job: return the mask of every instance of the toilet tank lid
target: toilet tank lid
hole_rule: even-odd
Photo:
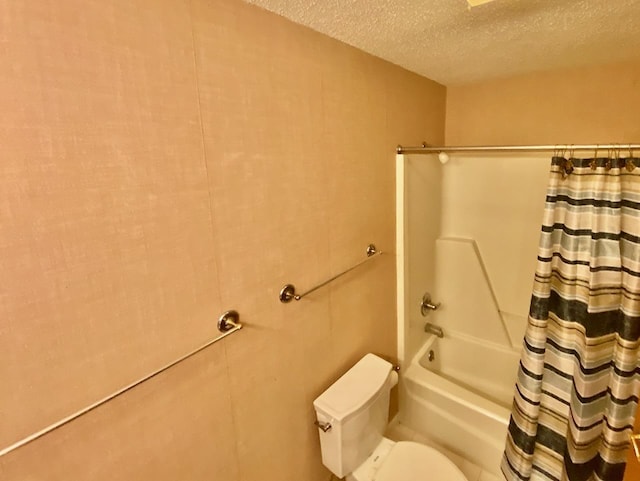
[[[342,420],[365,405],[386,383],[392,367],[390,363],[373,354],[367,354],[325,391],[314,401],[314,407],[328,416],[336,420]]]

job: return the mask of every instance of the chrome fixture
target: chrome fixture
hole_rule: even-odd
[[[377,250],[374,244],[369,244],[366,249],[367,258],[348,269],[338,274],[305,292],[301,294],[296,294],[295,286],[291,284],[286,284],[281,290],[279,294],[279,298],[282,303],[287,303],[294,299],[298,301],[309,294],[333,281],[356,268],[366,262],[371,258],[382,254],[382,251]]]
[[[234,310],[230,310],[225,312],[219,319],[217,325],[219,332],[226,333],[232,329],[241,327],[239,323],[239,316],[238,312]]]
[[[444,336],[443,331],[441,327],[433,324],[431,323],[426,323],[424,327],[424,331],[428,333],[434,334],[439,338],[443,338]]]
[[[537,152],[570,151],[593,151],[596,155],[598,151],[629,151],[631,158],[634,150],[640,150],[640,144],[636,143],[616,144],[565,144],[543,145],[490,145],[468,146],[437,146],[427,145],[423,142],[422,146],[416,147],[417,146],[405,147],[399,144],[396,149],[397,154],[422,154],[446,152]]]
[[[424,318],[431,312],[429,311],[434,311],[438,309],[441,305],[441,303],[432,303],[431,293],[427,292],[423,296],[420,306],[421,306],[421,313]]]
[[[326,422],[321,422],[316,420],[314,423],[315,427],[316,426],[324,432],[326,433],[326,432],[330,431],[332,427],[330,423]]]

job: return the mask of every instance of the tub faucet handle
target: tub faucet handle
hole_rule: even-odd
[[[421,313],[423,317],[426,317],[430,312],[438,309],[441,305],[441,303],[433,303],[430,292],[426,292],[423,297],[421,303]]]

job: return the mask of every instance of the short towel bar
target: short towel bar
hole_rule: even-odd
[[[301,294],[296,294],[294,285],[290,284],[286,284],[281,290],[279,294],[279,298],[282,303],[287,303],[294,299],[298,301],[309,294],[326,285],[349,272],[355,269],[369,260],[374,257],[382,254],[383,252],[377,250],[374,244],[368,244],[366,251],[367,258],[346,270],[321,283]]]

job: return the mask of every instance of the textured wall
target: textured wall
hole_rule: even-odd
[[[448,145],[467,144],[503,144],[640,142],[640,124],[635,120],[640,106],[640,63],[626,63],[597,67],[554,71],[527,75],[457,87],[448,87],[447,92],[446,140]]]
[[[28,2],[0,1],[0,269],[0,447],[4,447],[98,399],[216,335],[215,320],[224,309],[238,309],[247,328],[192,359],[47,436],[0,459],[0,478],[4,480],[304,480],[326,479],[329,475],[321,466],[311,402],[340,373],[367,351],[395,356],[395,267],[393,255],[384,256],[301,302],[282,306],[276,294],[285,281],[304,289],[360,259],[369,241],[392,254],[394,249],[394,145],[444,140],[444,87],[251,6],[232,0],[151,0],[87,2],[76,0]]]

